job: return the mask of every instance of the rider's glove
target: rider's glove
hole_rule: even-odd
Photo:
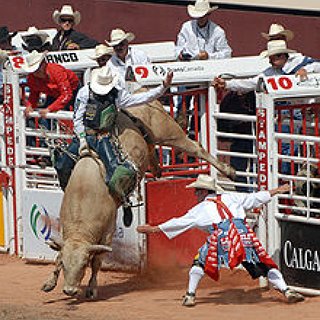
[[[89,149],[88,144],[86,140],[85,133],[81,133],[79,136],[79,143],[80,141],[79,148],[79,155],[81,152],[82,151],[86,149]]]

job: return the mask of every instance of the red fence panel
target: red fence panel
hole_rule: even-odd
[[[188,209],[195,205],[197,202],[193,189],[187,189],[184,187],[195,179],[179,179],[177,180],[169,180],[150,182],[146,183],[146,215],[147,223],[154,225],[162,223],[171,218],[180,216],[186,213]],[[191,230],[171,240],[162,234],[155,234],[148,236],[148,241],[147,258],[149,267],[187,266],[192,264],[193,258],[196,254],[199,247],[203,244],[206,239],[206,234],[198,230]]]

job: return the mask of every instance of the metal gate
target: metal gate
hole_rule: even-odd
[[[297,287],[300,291],[313,294],[320,294],[320,244],[319,240],[320,220],[320,135],[319,117],[320,113],[319,75],[309,75],[307,80],[301,81],[293,76],[282,76],[265,78],[264,83],[268,94],[262,93],[258,94],[257,125],[259,169],[258,182],[262,188],[273,188],[286,182],[291,184],[291,194],[280,195],[269,205],[265,218],[267,222],[267,238],[268,250],[278,261],[285,278],[290,286]]]

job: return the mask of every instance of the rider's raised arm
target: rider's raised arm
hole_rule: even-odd
[[[125,90],[119,90],[118,98],[117,98],[116,102],[118,107],[123,108],[129,107],[136,106],[150,102],[160,97],[165,93],[166,89],[163,85],[161,85],[157,87],[145,92],[135,94],[131,94]]]
[[[150,102],[162,96],[170,86],[172,82],[173,74],[171,70],[167,75],[162,84],[158,86],[157,87],[145,92],[135,94],[131,94],[125,90],[120,88],[116,88],[118,89],[118,96],[116,100],[117,106],[121,108],[136,106],[146,103]]]

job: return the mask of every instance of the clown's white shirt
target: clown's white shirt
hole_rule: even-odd
[[[170,239],[173,238],[190,229],[196,228],[206,232],[208,232],[210,227],[214,224],[218,224],[222,220],[218,212],[216,204],[208,199],[213,197],[209,195],[204,201],[198,204],[191,209],[183,216],[171,219],[159,225],[160,230]],[[256,208],[270,201],[271,197],[269,191],[260,191],[260,192],[248,194],[238,193],[223,193],[221,199],[221,200],[228,208],[231,212],[234,218],[244,219],[246,216],[246,211]]]

